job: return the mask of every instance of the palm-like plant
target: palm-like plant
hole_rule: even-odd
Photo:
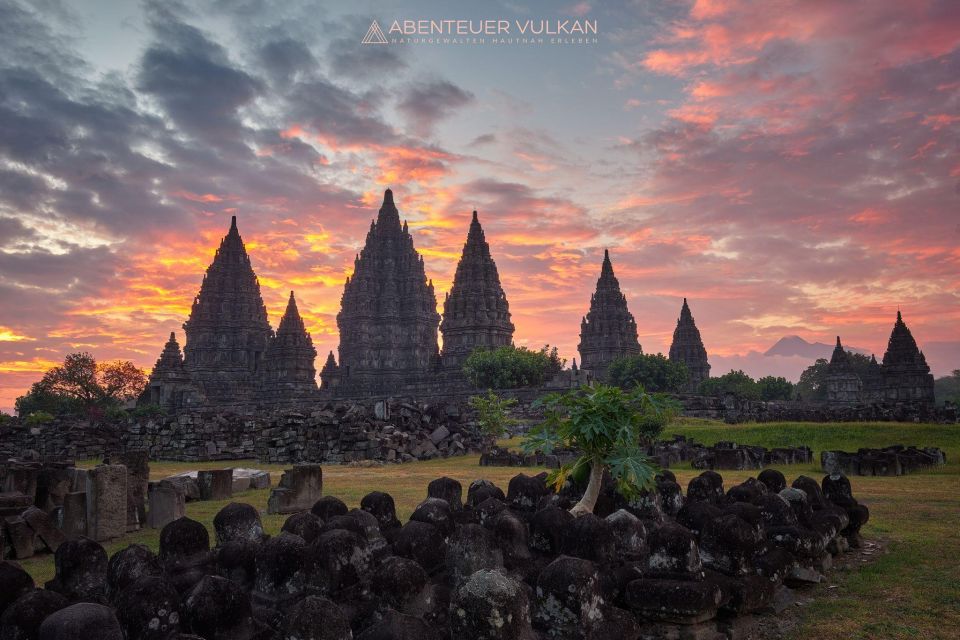
[[[529,433],[521,447],[528,453],[537,450],[549,453],[559,446],[571,447],[582,453],[578,459],[553,472],[548,480],[559,490],[569,477],[582,477],[589,472],[589,481],[583,497],[570,511],[576,516],[592,513],[600,491],[604,471],[608,469],[623,496],[630,497],[653,485],[656,470],[644,453],[642,445],[659,434],[676,412],[676,404],[666,397],[647,393],[639,386],[630,391],[607,385],[595,384],[564,393],[547,395],[538,402],[546,409],[545,420]]]

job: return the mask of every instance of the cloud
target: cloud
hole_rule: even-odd
[[[397,107],[406,117],[414,133],[419,136],[428,137],[439,121],[449,117],[458,110],[472,103],[475,98],[473,94],[446,80],[431,80],[411,83],[403,92],[399,99]]]

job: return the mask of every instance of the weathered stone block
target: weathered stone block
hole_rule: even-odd
[[[161,529],[167,524],[185,515],[185,496],[171,486],[164,484],[153,484],[148,494],[149,506],[147,514],[147,524],[150,528]]]
[[[88,472],[86,485],[86,511],[87,535],[94,540],[101,541],[119,537],[127,532],[127,469],[122,465],[101,465]]]
[[[64,535],[69,539],[87,535],[86,495],[85,491],[79,491],[77,492],[68,492],[64,497],[62,514],[61,519],[61,529]]]
[[[232,498],[232,469],[218,469],[216,470],[202,470],[198,472],[197,481],[200,491],[201,500],[226,500]]]
[[[322,467],[318,464],[299,464],[283,473],[277,487],[272,490],[268,503],[268,514],[280,513],[285,514],[308,510],[322,497]]]

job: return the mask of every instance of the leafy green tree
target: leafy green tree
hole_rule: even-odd
[[[766,376],[758,379],[756,383],[759,393],[760,399],[765,401],[786,400],[792,400],[794,392],[794,384],[783,377]]]
[[[633,388],[638,385],[651,392],[676,392],[682,390],[688,381],[688,372],[684,363],[671,361],[661,353],[657,354],[644,354],[620,357],[612,361],[608,370],[608,375],[611,383],[625,389]]]
[[[469,404],[477,413],[477,420],[482,431],[488,436],[495,439],[505,434],[511,426],[515,425],[517,421],[510,417],[508,413],[509,409],[517,404],[517,400],[512,398],[502,399],[491,390],[484,396],[472,396],[469,400]]]
[[[960,368],[952,371],[951,375],[938,378],[935,381],[935,387],[934,391],[936,400],[941,403],[948,401],[960,406]]]
[[[652,486],[656,470],[644,453],[643,444],[659,435],[676,412],[676,403],[663,396],[647,393],[639,386],[627,392],[615,386],[595,384],[566,392],[551,394],[538,401],[545,408],[545,420],[529,433],[521,448],[528,453],[538,450],[549,453],[561,445],[582,452],[579,458],[552,473],[549,479],[557,488],[561,488],[568,478],[590,476],[583,497],[570,511],[577,516],[592,512],[598,498],[604,471],[608,469],[620,492],[627,497],[635,495],[641,490]]]
[[[26,417],[25,422],[28,426],[37,426],[48,423],[54,419],[54,416],[49,413],[42,411],[37,411],[30,414]]]
[[[141,394],[147,383],[147,377],[143,370],[128,361],[98,363],[90,353],[74,353],[66,356],[63,364],[47,371],[41,380],[33,384],[29,392],[16,400],[16,408],[20,415],[41,411],[67,413],[80,410],[90,413],[101,413],[105,410],[136,398]]]
[[[464,375],[477,387],[491,389],[509,389],[532,386],[539,386],[558,373],[563,367],[566,361],[560,358],[556,347],[544,346],[540,351],[534,351],[525,347],[503,346],[496,349],[477,348],[465,360],[463,367]]]
[[[827,359],[816,359],[815,363],[803,371],[795,388],[795,394],[803,400],[814,401],[827,401],[827,390],[826,379],[829,372],[829,363]],[[851,351],[847,351],[851,369],[860,376],[861,380],[866,378],[871,364],[870,357]]]
[[[756,382],[748,375],[741,370],[731,371],[719,377],[713,377],[703,381],[700,385],[699,392],[705,395],[718,396],[730,393],[742,398],[751,399],[760,399],[760,392]]]

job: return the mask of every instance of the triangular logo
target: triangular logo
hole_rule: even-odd
[[[368,30],[362,41],[362,44],[387,44],[388,42],[383,31],[377,21],[374,20]]]

